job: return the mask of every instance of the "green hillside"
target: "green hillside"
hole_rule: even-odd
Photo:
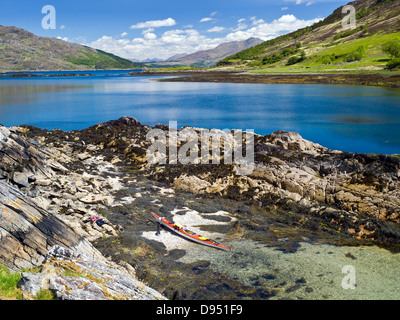
[[[400,43],[400,0],[362,0],[349,3],[356,8],[356,29],[343,29],[341,21],[345,15],[341,13],[342,7],[337,9],[325,19],[313,25],[262,43],[258,45],[230,56],[218,62],[216,67],[220,69],[248,69],[263,73],[286,72],[299,72],[374,71],[390,68],[395,69],[399,66],[398,60],[400,56],[389,52],[385,49],[388,44],[395,45]]]
[[[106,52],[81,45],[64,41],[56,38],[39,37],[21,28],[4,26],[0,26],[0,72],[5,71],[24,71],[47,70],[76,70],[99,69],[133,69],[146,67],[143,64],[130,61]]]
[[[95,52],[91,51],[82,51],[76,55],[71,57],[67,58],[68,61],[76,65],[85,66],[89,68],[98,69],[123,69],[138,68],[142,68],[145,66],[140,63],[136,63],[131,61],[103,51],[94,48]],[[92,49],[87,47],[85,48]]]

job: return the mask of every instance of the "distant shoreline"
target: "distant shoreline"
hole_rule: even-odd
[[[400,89],[400,73],[395,73],[391,74],[385,73],[269,73],[263,74],[251,73],[244,71],[211,71],[207,70],[167,71],[145,71],[133,71],[128,74],[132,76],[169,76],[171,77],[155,80],[162,82],[203,82],[226,83],[246,83],[269,84],[312,84],[335,85],[346,85],[367,86],[384,87],[394,89]],[[64,73],[61,70],[59,74],[38,74],[27,72],[10,72],[0,73],[0,78],[50,77],[54,77],[95,76],[88,70],[81,70],[82,74],[75,70],[76,73]],[[124,71],[130,71],[125,69]]]
[[[3,76],[15,74],[29,74],[29,76],[33,74],[34,75],[37,73],[42,73],[58,72],[60,73],[55,75],[57,76],[62,76],[67,73],[70,72],[77,73],[75,74],[80,75],[84,73],[89,74],[90,72],[103,71],[123,71],[132,72],[132,70],[143,70],[139,68],[130,68],[128,69],[85,69],[63,70],[8,70],[4,71],[0,70],[0,76]],[[71,73],[67,75],[75,75]]]
[[[30,73],[20,72],[22,73],[16,73],[10,72],[12,73],[0,73],[0,77],[9,78],[26,78],[35,77],[33,78],[40,77],[77,77],[88,76],[92,76],[94,75],[89,73],[85,73],[79,74],[81,73],[65,74],[42,74],[42,75]]]
[[[371,73],[360,74],[352,73],[322,73],[314,74],[310,73],[296,74],[256,74],[234,71],[199,71],[153,72],[145,71],[143,72],[133,72],[129,75],[149,76],[150,75],[158,76],[162,75],[167,76],[180,76],[175,78],[157,79],[157,81],[166,82],[215,82],[238,83],[283,84],[315,84],[373,86],[386,87],[396,89],[400,89],[400,73],[393,74]]]

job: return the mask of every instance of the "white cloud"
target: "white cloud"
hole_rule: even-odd
[[[283,24],[288,24],[288,25],[294,22],[298,21],[298,20],[294,15],[290,14],[285,14],[287,15],[284,15],[277,20],[274,20],[278,22],[276,23]]]
[[[207,31],[211,33],[212,32],[222,32],[226,30],[226,28],[224,27],[220,27],[216,26],[216,27],[211,28],[207,30]]]
[[[164,33],[161,38],[161,41],[165,43],[176,44],[180,43],[185,40],[186,37],[183,35],[182,34],[186,32],[183,30],[171,30]]]
[[[314,1],[304,0],[295,0],[295,4],[298,5],[305,3],[306,3],[306,6],[309,6],[315,3]]]
[[[306,6],[308,6],[315,3],[331,3],[338,2],[336,3],[341,3],[344,1],[338,0],[284,0],[285,2],[294,3],[297,5],[304,4],[305,2]]]
[[[152,28],[163,27],[172,26],[176,25],[176,21],[174,19],[170,18],[162,20],[155,20],[137,23],[137,24],[131,26],[130,28],[133,29],[139,29]]]
[[[153,40],[157,38],[157,35],[151,32],[148,32],[150,33],[146,33],[144,36],[144,39],[149,40]]]
[[[256,37],[260,38],[264,40],[268,40],[275,37],[288,32],[294,31],[298,29],[303,28],[317,22],[321,20],[320,18],[317,18],[309,20],[303,20],[296,18],[293,14],[288,14],[270,22],[258,23],[261,19],[257,20],[253,17],[253,22],[257,21],[258,24],[253,27],[246,30],[241,30],[230,33],[225,37],[230,41],[244,40],[252,37]]]
[[[128,35],[128,33],[126,32],[124,32],[119,35],[122,37],[124,37]]]
[[[165,31],[161,36],[157,37],[150,35],[153,33],[148,33],[142,38],[134,38],[133,40],[125,42],[119,41],[128,39],[122,39],[118,40],[105,35],[93,42],[86,44],[92,47],[113,53],[119,56],[137,61],[141,61],[151,59],[166,59],[175,54],[186,52],[192,53],[197,51],[211,49],[224,42],[223,38],[219,38],[211,39],[201,34],[197,30],[191,29],[182,30],[181,29]]]
[[[150,33],[154,31],[156,29],[152,28],[149,28],[144,30],[143,29],[142,34]]]
[[[207,17],[203,18],[199,21],[202,22],[206,22],[214,20],[214,19],[210,17]]]
[[[209,17],[205,17],[199,20],[201,21],[198,22],[205,22],[214,21],[214,22],[218,20],[215,18],[211,18],[218,14],[218,11],[213,11],[215,12],[211,12]]]
[[[281,10],[283,11],[288,10],[288,7],[282,7]]]
[[[61,25],[60,28],[61,30],[66,29],[66,26],[65,25]]]
[[[260,19],[256,20],[258,19],[254,16],[255,17],[251,17],[250,20],[251,20],[253,25],[257,25],[265,23],[266,22],[262,19]]]
[[[238,23],[236,28],[234,29],[233,30],[233,31],[237,31],[245,29],[249,28],[247,27],[249,26],[245,23],[246,19],[245,18],[241,18],[243,19],[240,19],[237,21]]]
[[[147,28],[143,28],[142,35],[131,40],[126,38],[122,39],[114,38],[106,35],[87,45],[115,54],[119,56],[137,61],[141,61],[151,59],[166,59],[178,53],[191,53],[202,50],[206,50],[214,48],[220,44],[231,41],[245,40],[252,37],[257,37],[265,41],[286,33],[311,25],[321,20],[319,18],[308,20],[299,19],[291,14],[286,14],[270,22],[254,17],[250,20],[253,23],[248,27],[244,18],[237,20],[238,26],[229,32],[223,27],[214,27],[202,33],[192,28],[187,28],[168,30],[157,36],[154,32],[155,24],[146,23]],[[216,37],[209,37],[209,33],[217,33],[218,31],[220,36]]]
[[[142,38],[134,38],[132,41],[133,44],[140,44],[145,43],[145,40]]]
[[[68,41],[70,40],[66,37],[61,37],[59,36],[56,38],[64,41]]]

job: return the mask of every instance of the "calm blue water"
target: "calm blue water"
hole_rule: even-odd
[[[158,77],[129,76],[127,71],[84,71],[96,75],[92,77],[31,78],[0,78],[0,123],[7,126],[26,124],[48,129],[58,128],[64,130],[82,129],[98,123],[125,116],[132,116],[147,125],[177,121],[179,127],[186,125],[205,128],[254,129],[257,134],[268,134],[279,129],[299,132],[305,138],[330,148],[353,152],[400,153],[400,91],[380,88],[349,86],[261,84],[197,83],[172,83],[151,81]],[[52,72],[58,74],[68,72]]]

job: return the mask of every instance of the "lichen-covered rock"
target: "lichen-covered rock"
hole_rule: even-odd
[[[163,300],[166,298],[153,289],[140,282],[130,270],[109,261],[95,259],[61,246],[55,245],[49,251],[46,255],[41,273],[23,273],[19,285],[20,289],[26,291],[34,296],[42,289],[50,289],[57,300],[113,300],[117,299],[126,300]],[[45,271],[50,269],[55,271],[50,273]],[[70,275],[64,275],[66,269]]]
[[[54,293],[55,297],[59,300],[107,300],[107,298],[99,284],[86,278],[80,277],[61,276],[57,276],[49,279],[49,289]]]
[[[42,273],[33,273],[23,272],[20,280],[18,284],[19,288],[23,291],[35,296],[42,290],[48,288],[48,284],[47,283],[49,280],[46,274]]]

